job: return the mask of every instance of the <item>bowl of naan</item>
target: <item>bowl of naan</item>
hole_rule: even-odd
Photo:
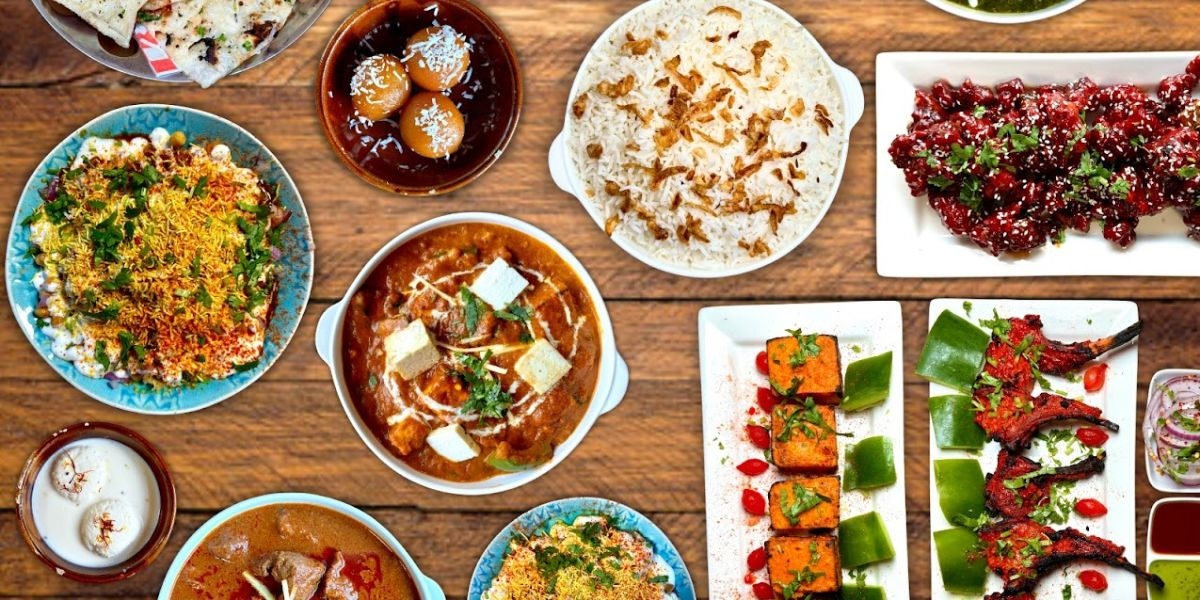
[[[108,0],[101,2],[89,0],[34,0],[33,4],[54,30],[75,48],[101,64],[128,75],[167,82],[195,82],[206,88],[223,78],[257,66],[281,53],[305,33],[330,4],[330,0],[238,0]]]

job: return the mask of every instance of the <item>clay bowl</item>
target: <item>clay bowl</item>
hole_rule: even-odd
[[[326,138],[340,159],[352,172],[376,187],[402,195],[429,196],[447,193],[473,182],[499,159],[512,137],[519,119],[523,98],[520,67],[513,48],[500,28],[480,9],[467,0],[372,0],[353,13],[334,33],[321,59],[318,78],[318,110]],[[368,56],[386,52],[402,58],[409,36],[434,24],[449,25],[467,37],[471,44],[471,70],[448,94],[464,116],[466,132],[461,149],[445,159],[423,158],[400,143],[399,128],[394,119],[372,122],[357,118],[348,90],[356,66]]]

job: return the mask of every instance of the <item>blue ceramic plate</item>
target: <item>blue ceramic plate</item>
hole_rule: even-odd
[[[95,118],[72,134],[51,151],[32,174],[21,195],[8,240],[6,260],[6,286],[12,310],[22,330],[38,352],[64,379],[89,396],[116,408],[146,414],[176,414],[198,410],[215,404],[239,392],[256,380],[277,360],[297,329],[311,291],[313,271],[313,241],[308,217],[295,184],[274,155],[256,138],[240,127],[218,116],[186,107],[153,104],[120,108]],[[256,367],[221,380],[186,386],[156,390],[89,377],[78,371],[73,364],[55,356],[51,349],[51,340],[35,327],[34,309],[38,301],[38,293],[31,281],[38,269],[29,253],[29,228],[21,223],[43,202],[40,193],[50,175],[69,163],[87,137],[126,134],[147,134],[155,127],[184,132],[190,140],[218,141],[231,147],[236,164],[253,168],[265,181],[279,185],[279,200],[292,214],[284,226],[281,251],[283,255],[277,264],[279,287],[277,302],[267,333],[264,353]]]
[[[658,557],[662,559],[674,573],[675,593],[680,600],[695,600],[696,594],[690,574],[680,554],[661,529],[639,512],[618,502],[600,498],[578,497],[553,501],[534,508],[523,514],[503,529],[489,544],[477,564],[471,579],[467,600],[478,600],[498,574],[513,538],[518,535],[528,536],[543,532],[555,523],[562,522],[570,523],[582,515],[604,515],[610,517],[617,528],[638,533],[650,543]]]

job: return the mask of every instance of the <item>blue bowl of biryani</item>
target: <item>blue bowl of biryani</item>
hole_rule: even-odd
[[[481,556],[470,581],[467,600],[482,600],[534,598],[554,600],[586,597],[599,600],[632,598],[674,600],[695,600],[697,594],[683,558],[661,529],[639,512],[618,502],[600,498],[578,497],[553,501],[534,508],[518,517],[495,537]]]
[[[13,314],[36,351],[67,381],[91,397],[116,408],[145,414],[174,414],[200,410],[232,396],[259,378],[279,357],[297,329],[311,291],[314,247],[308,218],[296,186],[275,156],[249,132],[218,116],[186,107],[151,104],[125,107],[101,115],[75,131],[48,154],[27,182],[18,204],[7,246],[6,283]]]

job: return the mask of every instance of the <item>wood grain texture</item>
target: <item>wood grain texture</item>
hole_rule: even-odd
[[[0,307],[0,481],[14,482],[27,454],[54,428],[81,420],[112,420],[138,429],[161,447],[176,473],[181,511],[171,546],[149,570],[122,584],[86,587],[56,577],[29,554],[16,531],[11,494],[0,497],[0,596],[27,598],[153,598],[174,551],[205,518],[236,500],[273,491],[304,491],[331,495],[366,508],[391,528],[451,597],[462,598],[477,557],[496,531],[519,513],[541,502],[574,495],[601,495],[631,504],[659,523],[683,552],[701,595],[708,596],[696,314],[706,304],[872,299],[902,299],[905,320],[906,460],[911,592],[915,600],[929,599],[929,535],[927,387],[911,373],[924,334],[928,299],[945,296],[1138,299],[1147,327],[1140,344],[1139,405],[1154,370],[1193,364],[1200,314],[1192,280],[1123,278],[884,280],[874,272],[874,59],[880,50],[1069,51],[1172,50],[1194,45],[1200,12],[1173,10],[1172,0],[1094,0],[1063,17],[1021,27],[988,26],[956,19],[919,0],[788,0],[779,2],[809,27],[835,60],[859,74],[866,89],[868,111],[854,133],[842,190],[824,222],[799,250],[765,270],[723,281],[687,280],[652,271],[621,252],[549,178],[545,153],[562,124],[566,97],[579,62],[598,34],[637,0],[479,0],[511,36],[524,65],[527,105],[513,144],[493,170],[468,188],[442,198],[424,200],[393,197],[356,179],[339,164],[319,131],[312,83],[325,41],[358,0],[337,0],[309,33],[281,57],[208,90],[143,82],[102,68],[61,41],[26,0],[0,0],[6,19],[0,30],[0,195],[0,229],[6,230],[25,180],[48,150],[76,127],[108,109],[145,101],[184,104],[226,116],[262,138],[296,179],[312,219],[317,247],[314,299],[290,348],[262,381],[217,407],[183,417],[155,418],[121,413],[89,400],[58,378],[36,355],[15,324],[6,301]],[[549,230],[576,253],[604,291],[633,380],[624,403],[601,421],[566,463],[540,480],[513,492],[486,498],[464,498],[427,492],[390,472],[367,451],[348,424],[312,342],[317,316],[342,294],[365,260],[396,233],[427,218],[463,209],[510,213]],[[1139,536],[1155,498],[1137,460],[1137,512]],[[1138,424],[1130,422],[1122,435],[1136,435]]]

